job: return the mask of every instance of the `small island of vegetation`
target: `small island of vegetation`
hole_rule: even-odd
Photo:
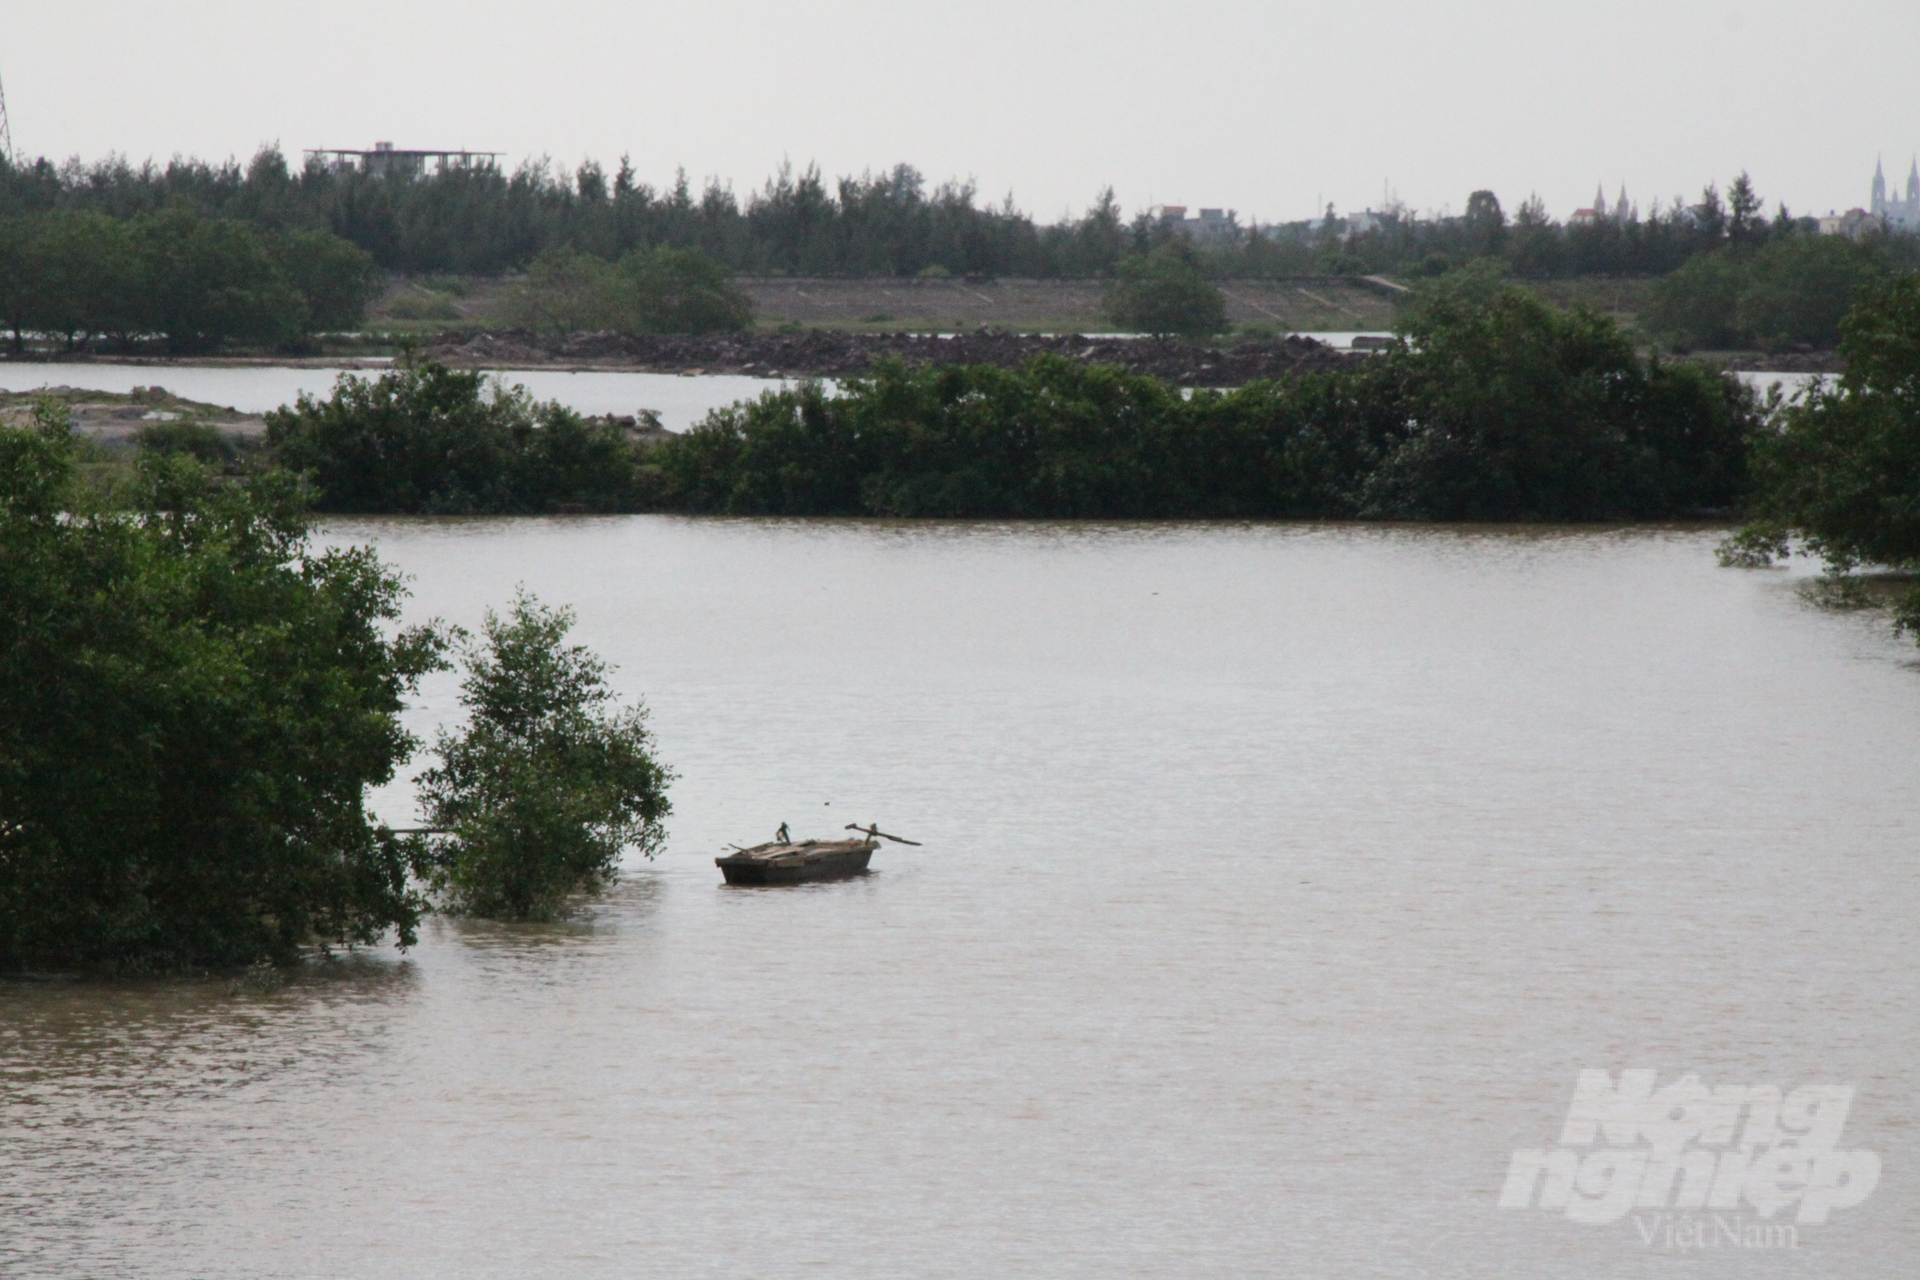
[[[147,450],[131,473],[93,468],[58,405],[48,402],[32,427],[0,427],[0,767],[0,969],[182,970],[295,960],[309,947],[367,945],[386,935],[411,946],[424,912],[440,908],[523,917],[550,913],[568,894],[605,885],[623,848],[655,848],[670,775],[657,763],[638,708],[607,716],[603,666],[563,641],[568,619],[522,598],[506,623],[489,618],[484,646],[468,647],[470,728],[441,738],[427,789],[436,835],[399,834],[367,813],[366,788],[388,781],[418,745],[399,723],[403,699],[460,638],[441,626],[398,628],[401,578],[366,548],[317,549],[310,539],[308,490],[286,470],[224,476],[180,450]]]

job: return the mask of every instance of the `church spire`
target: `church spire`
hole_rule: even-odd
[[[1876,214],[1880,212],[1886,198],[1886,184],[1882,161],[1877,157],[1875,174],[1873,179],[1871,191],[1870,211]]]

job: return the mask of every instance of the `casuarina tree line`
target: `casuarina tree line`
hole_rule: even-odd
[[[734,272],[867,276],[934,274],[1035,277],[1113,277],[1128,255],[1143,255],[1180,234],[1152,209],[1126,214],[1111,189],[1096,194],[1083,214],[1042,225],[1007,199],[986,202],[970,182],[931,184],[909,164],[829,180],[813,167],[786,167],[743,195],[715,179],[696,189],[683,173],[663,188],[644,182],[626,157],[610,169],[592,159],[567,169],[542,158],[509,170],[485,164],[417,178],[371,174],[314,161],[296,167],[271,146],[245,164],[177,158],[162,166],[113,157],[97,163],[0,160],[0,217],[80,209],[124,219],[183,204],[212,219],[238,219],[269,230],[325,230],[364,250],[385,271],[500,274],[524,269],[543,253],[562,248],[611,263],[638,249],[696,249]],[[1198,246],[1210,274],[1237,278],[1316,274],[1437,275],[1474,261],[1498,260],[1515,276],[1662,275],[1720,247],[1812,234],[1812,222],[1777,205],[1769,216],[1753,183],[1743,173],[1723,192],[1711,183],[1693,200],[1675,196],[1621,218],[1554,220],[1536,196],[1504,205],[1492,191],[1474,191],[1460,213],[1424,217],[1397,206],[1374,211],[1364,226],[1329,210],[1323,215],[1259,226],[1230,217]]]

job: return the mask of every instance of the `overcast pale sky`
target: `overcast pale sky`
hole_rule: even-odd
[[[1864,203],[1877,154],[1901,183],[1920,141],[1920,0],[1185,0],[822,1],[813,3],[419,0],[284,4],[2,0],[0,71],[17,151],[30,155],[243,158],[275,140],[295,159],[307,147],[473,148],[612,165],[627,152],[643,179],[665,185],[682,165],[697,183],[713,174],[745,195],[787,158],[834,175],[911,162],[932,181],[971,177],[990,200],[1006,196],[1045,221],[1082,209],[1109,183],[1129,211],[1155,203],[1224,206],[1264,221],[1296,220],[1331,200],[1345,210],[1380,204],[1384,184],[1417,210],[1461,209],[1470,190],[1490,186],[1510,209],[1535,191],[1560,218],[1589,201],[1597,181],[1649,205],[1749,169],[1762,196],[1804,213]]]

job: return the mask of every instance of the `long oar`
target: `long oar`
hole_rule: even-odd
[[[847,824],[846,829],[864,832],[870,839],[876,837],[915,847],[922,847],[921,843],[909,840],[879,831],[876,826],[870,825],[864,828],[858,824]]]

